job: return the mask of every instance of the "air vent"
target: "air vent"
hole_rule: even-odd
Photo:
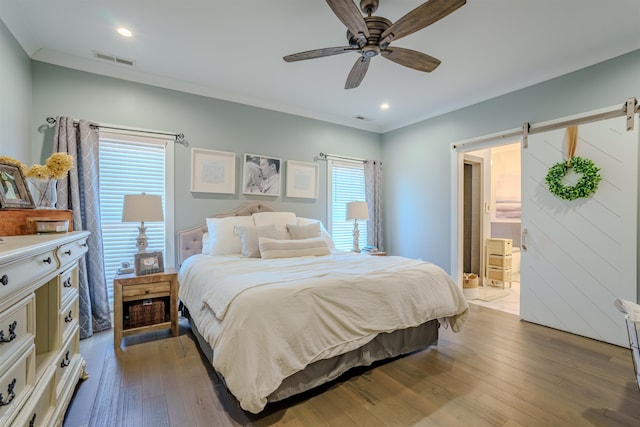
[[[133,67],[135,65],[135,61],[123,58],[117,57],[116,56],[103,53],[94,51],[94,56],[99,59],[115,63],[129,66]]]
[[[367,118],[363,116],[358,115],[358,116],[353,117],[358,120],[367,120]]]

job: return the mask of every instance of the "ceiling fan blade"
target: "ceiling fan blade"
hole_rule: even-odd
[[[353,35],[363,34],[360,38],[362,47],[366,42],[366,38],[369,38],[369,32],[365,21],[358,8],[352,0],[326,0],[328,4],[334,13]]]
[[[441,61],[433,57],[426,54],[408,49],[395,47],[390,47],[381,51],[381,55],[385,58],[404,66],[420,71],[427,72],[431,72],[440,65]]]
[[[311,59],[340,54],[353,51],[358,51],[358,48],[353,48],[349,46],[343,46],[345,47],[340,47],[324,48],[301,52],[285,56],[283,59],[287,62],[291,62],[303,60]]]
[[[391,41],[399,39],[415,32],[445,17],[466,4],[466,0],[430,0],[409,12],[393,24],[382,33],[380,40],[381,47],[388,45]]]
[[[362,81],[368,69],[370,61],[369,58],[364,57],[360,57],[356,62],[352,68],[347,78],[345,85],[345,89],[349,89],[358,87]]]

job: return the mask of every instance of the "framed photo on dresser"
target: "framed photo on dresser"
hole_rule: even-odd
[[[0,208],[24,208],[29,209],[35,207],[30,193],[26,185],[25,179],[21,170],[17,165],[3,162],[0,162]]]

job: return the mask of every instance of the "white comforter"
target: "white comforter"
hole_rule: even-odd
[[[301,370],[314,361],[329,358],[357,348],[372,340],[377,334],[415,326],[436,318],[455,331],[460,330],[468,312],[468,305],[460,289],[442,269],[432,264],[400,257],[378,257],[338,251],[329,256],[275,259],[245,258],[238,256],[192,256],[183,265],[179,274],[179,296],[189,309],[197,328],[213,348],[213,367],[225,377],[227,386],[245,410],[256,413],[263,409],[270,394],[278,388],[283,379]]]

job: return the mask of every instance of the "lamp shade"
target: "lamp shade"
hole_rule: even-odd
[[[147,195],[143,193],[141,194],[125,195],[124,198],[122,218],[122,222],[145,222],[164,221],[161,196],[153,195]]]
[[[369,218],[368,210],[368,206],[366,202],[362,201],[356,201],[347,203],[346,208],[346,220],[355,220],[353,219],[361,220],[365,220]]]

